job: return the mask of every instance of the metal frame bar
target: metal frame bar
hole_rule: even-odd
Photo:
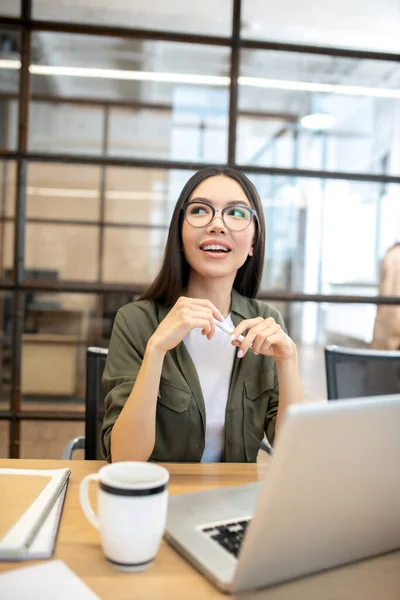
[[[189,163],[164,159],[155,159],[151,160],[138,158],[107,157],[88,155],[67,155],[52,153],[25,152],[0,150],[0,160],[21,160],[25,159],[30,162],[56,163],[101,166],[132,167],[152,169],[197,170],[210,166],[215,166],[215,163],[201,162],[193,162]],[[377,183],[400,184],[400,175],[391,175],[336,171],[324,171],[309,169],[298,169],[279,167],[267,167],[255,165],[239,164],[233,164],[234,167],[247,173],[263,175],[272,175],[286,177],[311,178],[341,180],[361,181]],[[226,166],[220,163],[221,167]]]
[[[7,26],[13,28],[24,28],[34,31],[41,31],[59,33],[79,34],[109,37],[116,37],[169,42],[188,43],[229,47],[231,43],[231,37],[196,34],[188,34],[154,29],[130,28],[102,25],[94,25],[57,21],[9,17],[0,17],[0,25]]]
[[[236,138],[237,128],[238,106],[238,84],[240,57],[240,38],[241,16],[241,0],[233,0],[232,9],[232,33],[231,56],[230,81],[229,112],[228,135],[228,164],[234,166],[236,162]]]
[[[160,41],[165,41],[231,47],[233,38],[229,36],[219,36],[196,34],[191,34],[152,29],[118,27],[114,26],[81,24],[68,22],[0,16],[0,25],[16,29],[25,28],[34,31],[42,31],[60,33],[68,33],[100,36],[129,38]],[[400,54],[391,52],[360,50],[340,47],[322,46],[316,46],[294,43],[275,41],[269,41],[240,38],[240,48],[259,50],[271,50],[285,52],[292,52],[323,55],[336,57],[364,59],[369,60],[400,61]]]
[[[78,293],[100,294],[119,293],[125,293],[135,296],[141,295],[148,284],[137,285],[131,285],[108,283],[101,283],[86,281],[54,281],[26,280],[18,285],[18,289],[25,292],[30,291]],[[376,304],[395,305],[400,304],[400,296],[364,296],[328,294],[311,294],[291,292],[273,291],[265,291],[258,294],[257,298],[263,300],[269,300],[289,302],[343,303],[368,304]],[[0,280],[0,290],[12,290],[17,288],[16,283],[10,280]]]
[[[77,97],[63,97],[44,95],[31,95],[30,102],[39,102],[53,104],[68,104],[86,106],[98,108],[104,108],[106,107],[132,111],[149,110],[164,112],[172,112],[173,108],[173,104],[130,101],[104,100],[95,100],[87,98]],[[296,122],[298,119],[298,115],[294,113],[245,110],[237,110],[237,116],[258,119],[269,119]],[[18,100],[18,95],[14,94],[0,93],[0,100]],[[186,107],[182,105],[181,110],[193,110],[197,108],[194,104]]]
[[[16,417],[21,407],[21,379],[22,357],[22,339],[24,323],[24,293],[19,289],[24,277],[25,224],[26,210],[27,159],[22,157],[17,162],[14,252],[14,266],[13,266],[15,285],[13,292],[14,307],[12,323],[12,353],[13,359],[11,365],[11,418],[9,422],[9,458],[19,458],[20,438],[20,422]],[[19,81],[18,145],[18,152],[26,153],[28,142],[29,103],[30,89],[30,75],[29,68],[31,52],[31,30],[25,27],[21,33],[21,65]],[[32,0],[21,0],[21,18],[26,19],[31,18]]]

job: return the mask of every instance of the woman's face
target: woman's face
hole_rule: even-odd
[[[253,242],[255,231],[254,218],[247,228],[241,231],[232,231],[225,226],[220,213],[216,213],[212,222],[203,227],[193,227],[184,218],[182,230],[183,252],[191,268],[203,277],[230,277],[234,278],[238,269],[244,264],[248,256],[253,254]],[[246,195],[239,183],[230,177],[218,175],[207,178],[198,185],[190,196],[189,202],[197,201],[204,201],[220,211],[227,206],[242,205],[252,208]],[[210,246],[223,246],[226,250],[211,249]]]

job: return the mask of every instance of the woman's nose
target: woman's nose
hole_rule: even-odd
[[[222,218],[222,215],[220,211],[216,211],[216,212],[213,219],[209,224],[207,228],[210,232],[213,231],[226,231],[226,227]]]

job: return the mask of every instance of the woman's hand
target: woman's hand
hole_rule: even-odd
[[[208,340],[213,337],[215,330],[214,318],[220,321],[224,320],[223,316],[213,304],[208,300],[180,297],[167,315],[160,323],[156,330],[149,340],[150,347],[166,352],[176,347],[191,330],[198,328],[202,330],[202,334],[207,336]]]
[[[277,360],[285,360],[295,358],[297,354],[296,346],[289,336],[283,330],[279,324],[271,317],[264,319],[261,316],[256,318],[244,320],[236,327],[231,337],[233,345],[239,347],[238,356],[240,358],[244,356],[250,347],[255,354],[262,354],[268,356],[272,356]],[[246,330],[249,331],[241,343],[236,338]]]

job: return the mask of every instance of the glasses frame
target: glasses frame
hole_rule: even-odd
[[[257,212],[249,206],[245,204],[230,205],[225,207],[221,210],[215,208],[213,205],[201,200],[195,200],[184,204],[181,209],[183,211],[184,217],[186,221],[191,227],[198,228],[206,227],[212,223],[215,218],[216,214],[219,213],[224,225],[228,230],[236,232],[241,232],[246,230],[250,225],[253,220],[257,218]],[[250,218],[247,225],[242,229],[239,230],[230,228],[226,223],[224,216],[227,210],[237,207],[244,208],[250,212]],[[189,206],[194,204],[200,204],[206,206],[212,210],[212,216],[210,220],[207,224],[203,225],[194,225],[188,221],[187,214],[187,210]]]

